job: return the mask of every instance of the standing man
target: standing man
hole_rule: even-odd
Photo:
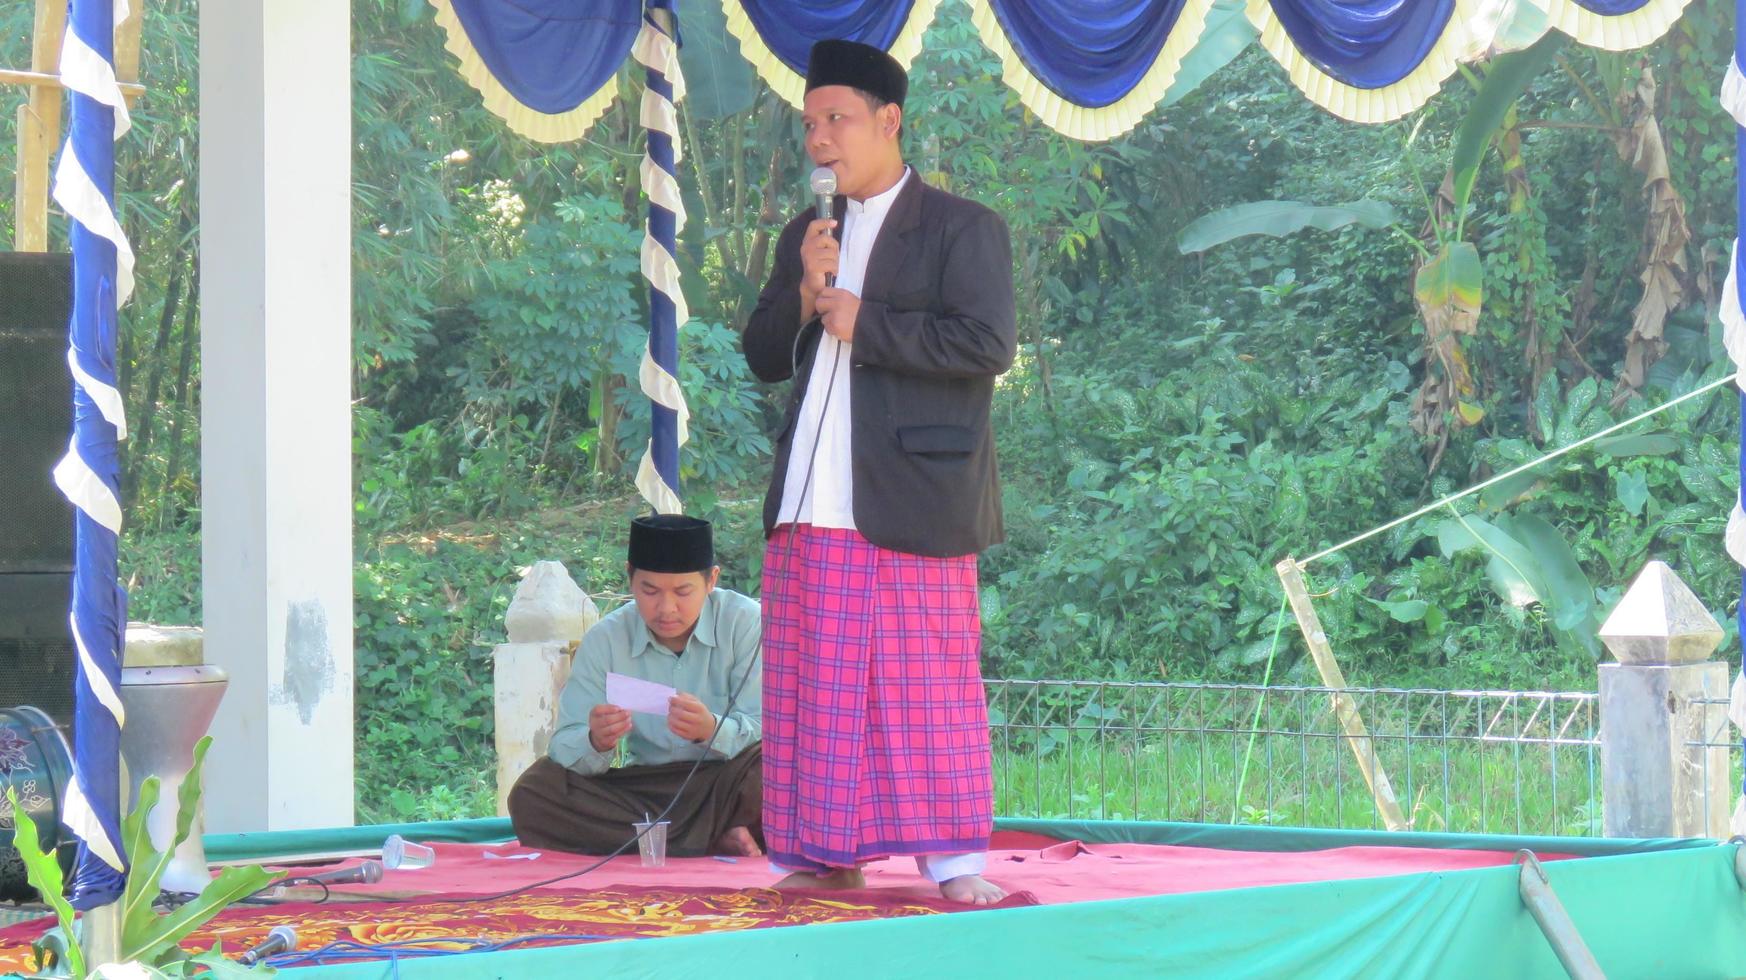
[[[796,380],[763,514],[767,537],[763,584],[766,718],[764,831],[773,865],[792,872],[777,887],[854,888],[865,886],[859,865],[890,855],[911,855],[947,898],[972,904],[997,903],[1005,892],[982,877],[993,820],[989,735],[981,674],[976,554],[1004,537],[990,410],[995,378],[1010,367],[1017,347],[1010,242],[1005,222],[990,209],[928,186],[904,163],[900,142],[907,78],[898,62],[876,48],[848,41],[822,41],[810,51],[803,119],[807,155],[837,177],[836,220],[823,220],[811,208],[791,221],[779,237],[774,268],[743,334],[747,363],[762,381]]]
[[[512,825],[524,845],[588,854],[609,854],[632,838],[632,823],[662,812],[670,805],[669,852],[676,856],[759,854],[761,803],[761,682],[756,665],[760,644],[760,610],[757,601],[718,586],[709,522],[676,514],[635,518],[630,529],[627,569],[632,600],[599,621],[583,638],[559,700],[558,721],[547,755],[522,774],[507,799]],[[607,701],[607,674],[611,672],[675,688],[665,715],[634,713]],[[613,767],[621,741],[627,749],[625,765]]]

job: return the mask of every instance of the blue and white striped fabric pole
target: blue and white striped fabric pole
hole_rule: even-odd
[[[633,51],[634,56],[647,70],[640,119],[647,131],[647,151],[641,165],[642,186],[649,200],[648,226],[642,248],[641,268],[649,283],[650,334],[639,374],[641,388],[651,401],[651,436],[636,479],[639,491],[657,513],[681,513],[679,449],[688,439],[688,410],[678,380],[678,330],[690,317],[681,289],[675,242],[686,218],[675,171],[682,157],[676,105],[685,95],[679,62],[677,20],[670,0],[651,0]]]
[[[117,311],[133,288],[133,258],[114,208],[114,144],[129,128],[129,117],[113,69],[113,29],[127,17],[126,0],[72,0],[60,60],[61,82],[71,95],[71,125],[55,173],[53,197],[69,216],[74,279],[68,362],[74,382],[74,425],[69,451],[53,472],[56,483],[76,507],[75,562],[70,619],[78,660],[75,688],[74,775],[61,806],[62,821],[80,840],[70,896],[75,909],[89,910],[118,901],[124,890],[126,866],[120,831],[119,741],[124,714],[118,692],[126,597],[117,577],[117,546],[121,525],[118,444],[126,436],[122,398],[116,387]]]
[[[1742,306],[1740,288],[1746,277],[1739,236],[1746,227],[1746,73],[1746,0],[1736,0],[1736,47],[1722,87],[1721,102],[1736,122],[1736,161],[1741,165],[1737,186],[1737,231],[1720,308],[1726,350],[1736,369],[1740,396],[1740,461],[1741,490],[1727,525],[1725,540],[1729,555],[1746,568],[1746,312]],[[1729,715],[1746,739],[1746,670],[1740,672],[1733,687]],[[1730,834],[1746,834],[1746,785],[1742,786],[1742,795],[1732,815]],[[1742,643],[1746,646],[1746,570],[1742,574],[1742,597],[1736,614]]]

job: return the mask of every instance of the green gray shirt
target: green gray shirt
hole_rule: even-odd
[[[589,741],[588,715],[592,708],[605,702],[606,676],[609,671],[669,686],[697,697],[718,719],[718,731],[708,757],[730,759],[761,739],[761,665],[757,664],[761,641],[761,613],[758,601],[719,587],[706,597],[695,629],[681,656],[664,647],[649,629],[632,601],[613,611],[587,632],[574,658],[572,670],[559,698],[558,725],[547,752],[554,761],[582,775],[594,775],[609,769],[614,753],[597,753]],[[623,739],[631,765],[652,765],[695,760],[704,754],[704,748],[669,731],[666,717],[633,712],[633,726]],[[730,694],[746,678],[731,713],[726,711]]]

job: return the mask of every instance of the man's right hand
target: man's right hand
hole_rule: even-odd
[[[598,753],[605,754],[614,750],[621,739],[632,727],[632,717],[629,711],[611,704],[600,704],[591,709],[589,716],[589,737],[591,745]]]
[[[839,243],[831,233],[839,222],[831,219],[818,219],[809,224],[800,249],[803,266],[803,276],[801,282],[802,306],[802,322],[810,320],[816,313],[814,305],[818,296],[827,286],[827,276],[834,276],[838,273]]]

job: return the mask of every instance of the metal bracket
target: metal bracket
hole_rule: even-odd
[[[1519,893],[1521,900],[1533,916],[1569,976],[1577,980],[1604,980],[1604,974],[1551,885],[1548,877],[1533,851],[1524,849],[1516,852],[1515,861],[1520,864]]]

